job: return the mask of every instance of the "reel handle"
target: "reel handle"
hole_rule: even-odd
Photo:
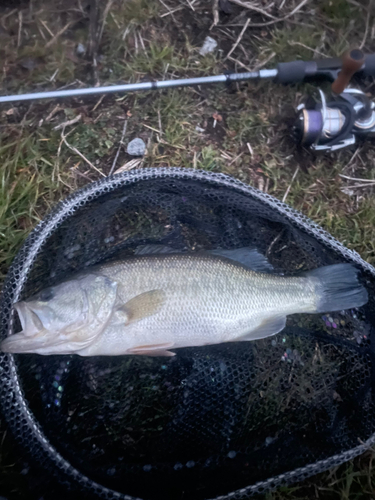
[[[342,58],[342,68],[338,75],[336,79],[332,84],[332,91],[337,94],[341,94],[349,84],[352,77],[355,73],[361,69],[365,62],[365,55],[360,49],[354,49],[349,52],[345,53]]]

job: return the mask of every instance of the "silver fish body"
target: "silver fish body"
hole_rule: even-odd
[[[263,338],[277,333],[284,328],[287,315],[298,313],[312,313],[358,307],[367,302],[367,291],[357,282],[357,272],[350,264],[340,264],[319,269],[298,277],[286,277],[274,274],[255,272],[248,267],[222,256],[191,254],[137,256],[121,261],[102,265],[51,289],[49,300],[43,301],[43,294],[17,306],[25,330],[5,340],[0,347],[7,352],[37,352],[41,354],[78,354],[84,356],[138,354],[153,355],[174,355],[169,349]],[[64,317],[75,318],[73,323],[64,326],[61,316],[54,324],[54,310],[61,310],[62,302],[69,311],[64,311]],[[68,299],[63,297],[62,286],[78,290]],[[25,319],[25,310],[36,316],[35,321]]]

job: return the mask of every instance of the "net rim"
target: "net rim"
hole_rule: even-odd
[[[98,197],[119,188],[154,178],[174,178],[204,182],[213,185],[228,188],[256,199],[272,208],[285,217],[297,228],[312,236],[347,260],[352,262],[375,277],[375,268],[361,258],[357,252],[348,249],[321,227],[303,214],[272,196],[223,173],[216,173],[177,167],[151,167],[113,175],[89,184],[73,193],[59,203],[35,228],[26,239],[9,268],[0,299],[0,334],[2,339],[13,326],[13,315],[12,304],[17,301],[28,276],[29,271],[45,241],[59,225],[81,207]],[[43,456],[46,460],[46,467],[59,476],[64,475],[65,480],[84,491],[95,493],[98,498],[117,498],[123,500],[143,500],[110,489],[97,483],[72,466],[47,439],[23,396],[22,386],[17,371],[17,366],[13,355],[0,353],[0,375],[2,382],[0,389],[0,400],[3,414],[9,425],[14,430],[27,425],[27,431],[32,439],[28,440],[28,451],[35,456]],[[256,493],[262,493],[286,484],[290,484],[341,464],[363,453],[375,443],[375,433],[364,442],[355,447],[338,454],[234,491],[218,496],[210,500],[224,500],[245,498]],[[11,408],[16,416],[11,421],[7,413]],[[15,289],[10,284],[19,275]],[[17,268],[22,269],[16,273]]]

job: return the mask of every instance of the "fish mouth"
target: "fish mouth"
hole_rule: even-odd
[[[30,307],[28,306],[26,302],[19,302],[14,305],[14,307],[18,314],[21,323],[22,329],[22,333],[27,337],[33,337],[40,334],[44,329],[43,324],[37,313]]]
[[[46,331],[43,335],[39,335],[33,338],[28,337],[22,332],[11,335],[2,341],[0,345],[0,350],[5,353],[9,353],[13,354],[20,353],[33,353],[45,355],[60,354],[73,354],[89,345],[94,340],[89,338],[89,341],[78,342],[67,338],[63,338],[50,335],[50,332]]]
[[[3,352],[10,353],[25,353],[36,352],[47,347],[53,343],[49,335],[37,313],[25,302],[19,302],[14,305],[14,307],[18,314],[22,329],[22,331],[8,337],[0,344],[0,348]]]
[[[22,328],[21,332],[11,335],[2,341],[0,345],[0,350],[5,353],[33,353],[45,355],[58,354],[72,354],[90,345],[95,340],[96,335],[84,340],[80,340],[72,334],[60,331],[53,331],[44,327],[37,311],[35,311],[25,302],[20,302],[14,305],[19,317]]]

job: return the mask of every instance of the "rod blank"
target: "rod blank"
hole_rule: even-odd
[[[147,82],[99,87],[43,92],[4,96],[0,96],[0,103],[45,99],[71,97],[101,94],[115,93],[116,92],[120,93],[136,91],[152,90],[176,87],[191,86],[218,83],[227,83],[235,81],[264,78],[273,78],[277,76],[277,69],[263,70],[251,72],[225,74],[213,76],[183,79]]]

